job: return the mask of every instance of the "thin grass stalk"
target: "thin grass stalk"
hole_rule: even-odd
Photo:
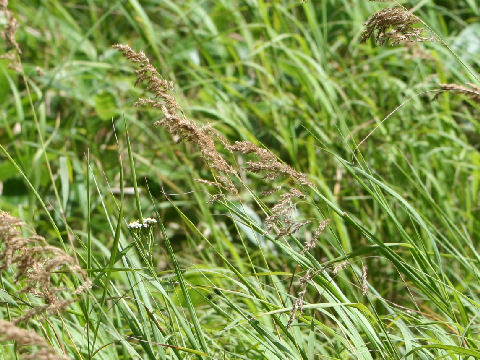
[[[120,237],[122,221],[123,217],[124,191],[123,172],[123,167],[122,163],[121,156],[119,156],[120,174],[120,209],[119,214],[117,218],[117,224],[116,228],[109,261],[108,266],[111,270],[115,264],[116,256],[118,249]],[[109,285],[111,277],[111,271],[108,271],[104,282],[103,291],[100,303],[100,307],[104,306]],[[95,344],[98,334],[99,326],[100,328],[101,319],[99,319],[96,326],[94,333],[94,337],[92,343],[92,348],[94,348]]]
[[[172,261],[176,275],[180,285],[182,293],[185,298],[187,302],[187,308],[194,326],[195,332],[197,335],[200,342],[200,346],[203,351],[208,354],[208,348],[200,325],[197,316],[191,299],[189,294],[184,280],[183,275],[179,266],[174,252],[162,221],[160,219],[159,224],[165,243],[167,251]],[[199,344],[191,344],[197,346]]]
[[[132,172],[132,180],[134,188],[135,198],[140,223],[143,225],[143,217],[140,202],[140,197],[137,182],[135,166],[134,160],[132,152],[130,140],[127,123],[124,114],[123,116],[124,124],[125,128],[127,145],[129,159],[131,172]]]

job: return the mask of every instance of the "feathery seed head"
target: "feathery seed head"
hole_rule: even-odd
[[[0,11],[6,19],[6,24],[5,28],[1,33],[1,35],[4,39],[8,47],[13,47],[20,56],[21,50],[18,44],[15,39],[15,33],[18,26],[18,22],[11,11],[8,8],[8,0],[0,0]]]
[[[236,141],[234,144],[229,146],[228,149],[233,152],[238,152],[244,154],[253,154],[257,156],[258,161],[248,161],[246,167],[247,170],[254,173],[264,173],[264,179],[271,181],[283,176],[289,177],[296,181],[302,185],[313,185],[306,175],[295,170],[286,164],[278,160],[276,156],[269,150],[259,147],[251,142],[241,141]]]
[[[293,305],[287,325],[287,329],[290,328],[296,316],[297,312],[302,313],[304,304],[304,297],[306,293],[306,288],[308,284],[319,272],[318,270],[314,272],[313,269],[308,269],[304,276],[299,279],[299,283],[301,290],[298,292],[297,297]]]
[[[136,70],[137,78],[135,85],[146,82],[148,90],[153,92],[154,98],[141,98],[134,104],[137,106],[147,106],[160,109],[165,117],[154,124],[157,126],[162,126],[169,132],[172,137],[177,137],[181,140],[189,142],[197,146],[200,150],[204,158],[209,166],[214,169],[227,174],[236,174],[236,172],[225,160],[216,149],[215,142],[215,135],[209,127],[200,127],[194,122],[187,118],[182,108],[178,103],[173,93],[174,89],[174,82],[163,79],[153,65],[151,65],[147,56],[141,51],[137,53],[127,45],[116,44],[113,48],[120,50],[125,57],[132,62],[137,65],[138,69]],[[239,192],[229,178],[223,178],[223,186],[233,193]]]
[[[17,327],[14,323],[4,320],[0,320],[0,340],[5,341],[15,341],[21,355],[21,359],[34,360],[64,360],[66,358],[57,354],[55,350],[47,343],[45,339],[35,332]],[[36,347],[38,350],[32,350],[28,347]]]
[[[347,261],[343,261],[339,263],[337,263],[332,272],[333,274],[334,275],[339,274],[337,273],[348,266],[348,262]]]
[[[362,268],[362,285],[361,287],[362,291],[362,295],[366,295],[368,291],[367,273],[368,269],[366,265],[365,264]]]
[[[371,37],[374,36],[375,40],[378,44],[382,45],[391,41],[393,45],[403,42],[418,42],[432,40],[434,38],[422,36],[423,29],[412,27],[417,23],[421,22],[419,18],[404,8],[402,7],[393,7],[391,8],[387,8],[377,12],[364,24],[365,28],[361,36],[360,42],[364,42]]]
[[[311,240],[306,242],[304,247],[301,252],[302,256],[303,255],[310,250],[316,246],[316,242],[328,225],[330,221],[330,219],[326,219],[321,222],[315,231],[312,239]]]
[[[441,92],[434,97],[437,98],[440,94],[440,93],[449,91],[450,92],[455,92],[466,95],[469,99],[477,103],[480,103],[480,87],[476,86],[475,84],[469,83],[468,82],[467,86],[456,84],[442,84],[441,87],[442,92]]]
[[[74,299],[63,300],[58,294],[65,289],[54,287],[51,281],[53,274],[63,269],[67,268],[70,272],[84,275],[84,271],[76,264],[75,259],[58,248],[47,244],[44,238],[37,235],[26,237],[22,236],[20,228],[24,225],[22,221],[0,210],[0,243],[2,247],[0,254],[0,271],[13,267],[16,274],[16,280],[26,283],[19,293],[29,293],[44,301],[45,305],[34,307],[15,320],[15,323],[26,322],[35,316],[42,314],[46,316],[64,310]],[[80,286],[81,292],[89,288],[88,281]]]

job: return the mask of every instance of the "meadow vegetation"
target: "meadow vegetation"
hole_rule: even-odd
[[[408,359],[480,359],[480,24],[480,6],[476,0],[443,1],[293,0],[111,0],[0,0],[1,57],[0,62],[0,359]]]

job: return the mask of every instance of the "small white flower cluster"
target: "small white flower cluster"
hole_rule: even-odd
[[[128,224],[128,228],[133,229],[138,229],[142,227],[142,224],[138,221],[133,221]]]
[[[138,221],[134,221],[128,224],[128,228],[133,229],[150,228],[148,227],[152,226],[157,223],[157,220],[153,218],[147,218],[143,219],[143,224]]]
[[[144,224],[151,225],[156,224],[157,222],[157,220],[153,218],[147,218],[143,219]]]

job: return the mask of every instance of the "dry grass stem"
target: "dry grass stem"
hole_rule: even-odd
[[[419,18],[404,8],[402,7],[392,7],[377,12],[364,24],[365,28],[361,36],[361,42],[364,42],[368,39],[373,36],[375,40],[378,44],[382,45],[391,41],[392,44],[397,44],[403,42],[417,42],[433,40],[433,37],[426,37],[422,36],[423,28],[413,26],[421,22]]]

